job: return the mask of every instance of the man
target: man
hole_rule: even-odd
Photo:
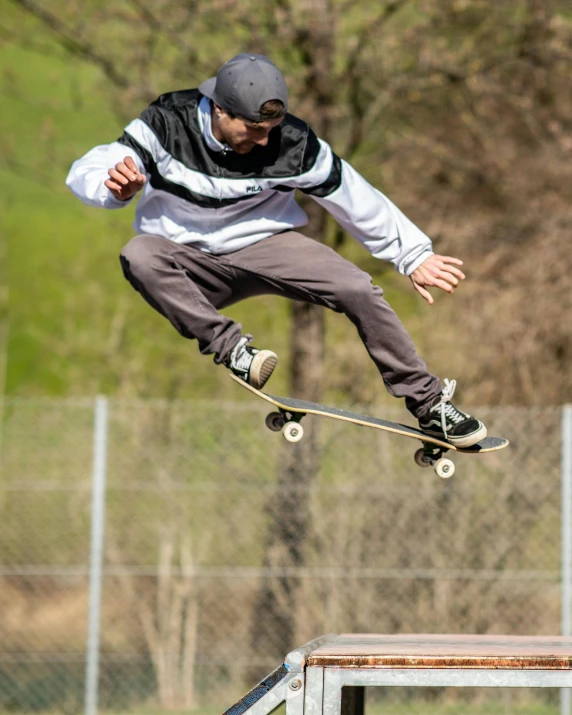
[[[369,276],[328,247],[295,231],[308,221],[293,195],[296,189],[310,195],[377,258],[391,261],[429,303],[434,303],[427,287],[436,287],[451,293],[463,277],[460,260],[433,254],[431,241],[399,209],[340,158],[301,120],[287,113],[288,93],[283,76],[266,56],[241,54],[225,63],[214,78],[204,81],[199,88],[163,94],[127,126],[119,140],[93,149],[73,164],[66,183],[85,204],[112,209],[125,207],[141,189],[143,193],[136,210],[135,227],[139,234],[124,247],[120,258],[125,276],[135,289],[185,337],[198,340],[199,349],[258,389],[266,383],[278,360],[271,350],[258,350],[250,345],[251,336],[242,334],[242,326],[221,314],[218,310],[253,295],[272,294],[321,305],[348,315],[392,395],[405,398],[408,410],[418,419],[421,430],[464,448],[486,437],[486,426],[450,403],[456,384],[430,375],[403,326]]]

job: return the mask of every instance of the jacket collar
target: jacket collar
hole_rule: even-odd
[[[213,135],[212,124],[211,103],[209,98],[203,96],[197,108],[197,112],[198,122],[204,139],[209,149],[218,152],[229,152],[233,150],[226,144],[222,143]]]

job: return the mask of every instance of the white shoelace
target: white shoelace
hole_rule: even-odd
[[[454,394],[456,387],[456,380],[448,380],[446,377],[444,381],[444,386],[439,403],[432,409],[439,408],[441,419],[441,425],[444,435],[447,436],[446,421],[447,417],[456,424],[465,419],[465,415],[456,409],[450,402]]]
[[[249,339],[247,337],[242,337],[239,341],[235,347],[233,351],[233,360],[234,364],[237,369],[246,370],[249,368],[252,357],[248,352],[243,349],[249,342]]]

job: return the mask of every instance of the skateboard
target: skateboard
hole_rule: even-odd
[[[361,426],[365,426],[419,440],[424,445],[414,453],[415,463],[421,467],[433,467],[439,477],[448,478],[454,475],[455,466],[452,460],[442,457],[448,450],[469,454],[480,454],[499,450],[508,446],[510,441],[501,437],[488,437],[469,448],[461,448],[442,440],[428,435],[417,429],[398,423],[337,408],[297,399],[270,395],[251,386],[230,372],[231,378],[241,386],[276,407],[277,411],[270,412],[266,418],[266,426],[272,431],[281,431],[288,442],[297,442],[303,437],[304,431],[300,421],[307,414],[313,414],[344,421]]]

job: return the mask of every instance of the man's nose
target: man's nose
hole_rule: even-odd
[[[263,137],[261,137],[259,138],[254,140],[256,144],[260,145],[261,146],[266,146],[268,142],[269,136],[267,135]]]

